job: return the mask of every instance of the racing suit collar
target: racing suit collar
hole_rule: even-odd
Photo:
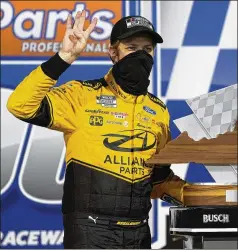
[[[138,103],[138,104],[143,102],[145,97],[145,95],[134,96],[134,95],[126,93],[121,88],[116,82],[112,74],[112,67],[108,72],[104,77],[104,78],[108,85],[110,89],[115,95],[123,100],[123,101],[131,103]]]

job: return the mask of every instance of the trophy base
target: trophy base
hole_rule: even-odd
[[[238,201],[237,197],[238,193],[238,188],[237,184],[228,184],[230,185],[211,183],[201,183],[199,184],[193,184],[184,188],[184,205],[187,206],[236,206],[238,205]]]
[[[219,206],[201,207],[195,206],[197,207],[170,207],[170,235],[175,239],[183,239],[184,249],[237,249],[237,232],[238,234],[237,224],[238,218],[237,207],[231,206]]]

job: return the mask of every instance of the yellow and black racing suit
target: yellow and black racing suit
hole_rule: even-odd
[[[150,93],[136,97],[126,93],[117,85],[110,70],[102,79],[88,81],[74,80],[57,87],[53,87],[59,77],[69,66],[57,54],[31,72],[17,87],[10,97],[7,106],[9,111],[18,118],[29,123],[63,132],[66,146],[66,160],[67,164],[62,203],[62,209],[64,216],[64,227],[65,231],[64,246],[68,248],[135,248],[150,248],[150,233],[147,221],[149,211],[151,207],[151,198],[160,198],[170,201],[182,202],[183,187],[187,183],[174,175],[169,166],[163,166],[152,168],[145,165],[145,161],[150,158],[163,147],[169,139],[169,113],[162,101]]]

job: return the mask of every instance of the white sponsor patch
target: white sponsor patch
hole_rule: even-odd
[[[115,96],[104,95],[100,95],[102,96],[97,97],[97,104],[101,104],[104,107],[115,107],[113,108],[117,107],[117,101]]]
[[[142,17],[134,17],[126,19],[127,28],[131,28],[137,26],[143,26],[152,30],[153,30],[152,24],[146,19]]]
[[[111,116],[112,115],[116,118],[120,119],[124,119],[129,115],[127,113],[123,112],[111,112]]]

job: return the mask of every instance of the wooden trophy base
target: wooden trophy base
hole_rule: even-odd
[[[230,185],[211,183],[203,183],[205,184],[199,183],[201,184],[193,184],[184,188],[184,205],[187,206],[236,206],[238,205],[237,196],[238,192],[238,188],[237,184],[228,184]]]

